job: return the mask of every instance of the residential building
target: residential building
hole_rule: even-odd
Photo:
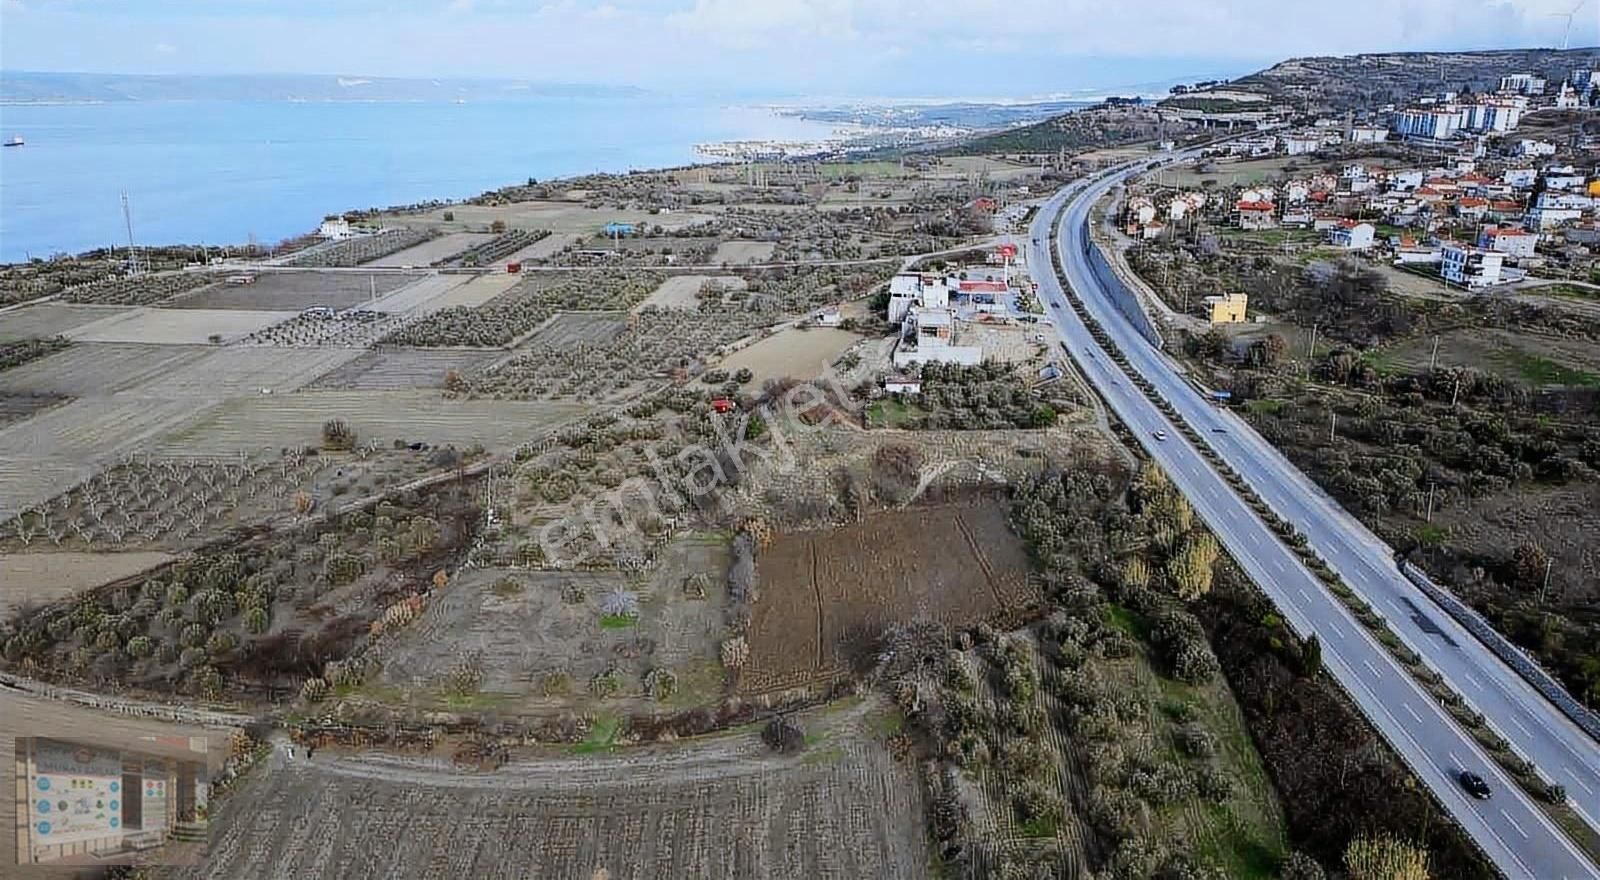
[[[1463,107],[1463,123],[1461,128],[1471,131],[1497,133],[1513,131],[1518,127],[1524,107],[1516,101],[1490,98]]]
[[[1391,190],[1409,191],[1418,189],[1423,186],[1425,176],[1423,171],[1419,169],[1389,171],[1387,178],[1388,185]]]
[[[1280,225],[1289,227],[1304,228],[1310,227],[1314,223],[1315,216],[1310,208],[1301,206],[1285,209],[1280,219]]]
[[[1347,221],[1331,231],[1330,241],[1334,246],[1350,250],[1363,250],[1371,248],[1374,242],[1375,227],[1371,224],[1362,222]]]
[[[357,234],[346,219],[336,216],[325,217],[320,225],[318,234],[325,239],[334,240],[341,240],[353,237]]]
[[[1557,150],[1556,144],[1530,139],[1522,139],[1517,142],[1512,151],[1514,155],[1522,157],[1554,156]]]
[[[1387,140],[1388,130],[1380,126],[1366,125],[1352,126],[1347,133],[1347,140],[1352,143],[1378,143]]]
[[[1530,226],[1541,231],[1561,226],[1581,219],[1585,212],[1581,208],[1552,205],[1550,206],[1538,206],[1527,212],[1527,221]]]
[[[1519,229],[1499,227],[1489,227],[1480,232],[1477,244],[1480,248],[1501,253],[1514,258],[1530,258],[1534,256],[1538,237],[1535,233]]]
[[[1313,153],[1320,149],[1323,145],[1323,139],[1321,135],[1289,134],[1278,137],[1278,141],[1284,153],[1291,156]]]
[[[1248,295],[1244,293],[1232,293],[1221,296],[1209,296],[1204,299],[1212,324],[1243,323],[1247,320]]]
[[[892,325],[901,323],[912,306],[948,307],[948,291],[939,275],[932,273],[900,273],[891,278],[889,294],[890,298],[886,318]]]
[[[1499,87],[1499,91],[1527,95],[1538,95],[1543,94],[1546,84],[1546,80],[1530,73],[1519,73],[1501,77]]]
[[[1581,95],[1567,83],[1563,83],[1555,99],[1554,105],[1555,109],[1577,109],[1581,104]]]
[[[1498,284],[1505,255],[1472,247],[1451,244],[1444,247],[1441,252],[1441,274],[1447,282],[1472,290]]]
[[[1435,108],[1410,109],[1394,114],[1392,128],[1401,138],[1422,138],[1434,140],[1448,140],[1464,127],[1463,113],[1457,108]]]
[[[812,314],[812,320],[816,325],[824,327],[838,327],[842,320],[841,313],[839,308],[830,306],[822,309]]]
[[[921,394],[921,383],[920,379],[902,374],[897,374],[884,378],[884,390],[891,394]]]
[[[1502,181],[1507,184],[1516,188],[1531,188],[1535,184],[1538,174],[1537,170],[1532,168],[1513,168],[1502,171]]]
[[[1587,179],[1585,175],[1576,173],[1551,173],[1547,172],[1544,178],[1544,185],[1547,190],[1568,191],[1586,191]]]
[[[602,227],[602,233],[607,236],[612,236],[633,235],[636,229],[635,224],[631,223],[614,221],[608,223]]]
[[[1242,229],[1251,230],[1270,229],[1276,226],[1274,214],[1275,207],[1271,201],[1254,201],[1242,200],[1235,204],[1239,219],[1239,225]]]
[[[1488,211],[1489,203],[1487,199],[1475,197],[1462,197],[1456,201],[1455,206],[1456,216],[1475,222],[1482,221]]]
[[[982,347],[956,345],[956,321],[954,313],[949,308],[934,308],[912,307],[902,325],[904,331],[891,359],[896,367],[933,362],[943,362],[974,365],[982,361]]]

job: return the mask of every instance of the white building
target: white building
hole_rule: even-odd
[[[1479,235],[1478,247],[1517,258],[1530,258],[1535,256],[1538,237],[1536,233],[1520,229],[1494,227],[1483,230]]]
[[[1567,83],[1563,83],[1554,102],[1555,109],[1577,109],[1581,103],[1580,95]]]
[[[948,308],[949,292],[942,278],[936,273],[902,273],[894,276],[890,283],[890,299],[886,318],[892,324],[902,323],[911,308],[918,305],[929,308]]]
[[[1500,282],[1501,270],[1505,255],[1475,248],[1449,244],[1441,250],[1441,274],[1447,282],[1472,290],[1494,285]]]
[[[1547,190],[1564,191],[1581,191],[1586,189],[1587,179],[1585,175],[1574,173],[1551,173],[1547,172],[1544,178],[1544,183]]]
[[[1531,139],[1520,139],[1513,149],[1513,154],[1520,157],[1554,156],[1557,149],[1555,144]]]
[[[1323,138],[1319,135],[1290,134],[1279,137],[1279,143],[1284,153],[1291,156],[1313,153],[1320,149],[1323,145]]]
[[[953,312],[947,308],[932,308],[912,307],[903,324],[903,333],[892,357],[895,367],[902,368],[915,364],[942,362],[975,365],[982,361],[982,348],[977,346],[954,345],[956,320]]]
[[[1536,169],[1530,168],[1522,168],[1518,169],[1505,169],[1502,174],[1502,182],[1516,188],[1531,188],[1537,179],[1538,173]]]
[[[1534,208],[1527,213],[1527,218],[1530,225],[1539,230],[1546,230],[1577,221],[1583,217],[1584,211],[1579,208],[1557,207],[1557,206]]]
[[[1365,222],[1346,225],[1342,224],[1331,232],[1330,241],[1334,246],[1351,250],[1364,250],[1373,247],[1375,230],[1374,226]]]
[[[1395,114],[1392,127],[1396,134],[1404,138],[1422,138],[1436,140],[1445,140],[1452,137],[1465,126],[1462,110],[1442,107],[1409,109]]]
[[[1463,128],[1474,131],[1503,133],[1515,130],[1519,124],[1523,109],[1522,105],[1512,100],[1486,99],[1477,103],[1466,106],[1463,111]]]
[[[1352,143],[1378,143],[1387,140],[1388,130],[1380,126],[1363,125],[1351,127],[1348,133],[1348,140]]]
[[[327,217],[322,222],[319,228],[319,235],[324,238],[332,240],[340,240],[350,238],[356,234],[352,229],[348,221],[341,217]]]
[[[1546,84],[1546,80],[1530,73],[1521,73],[1504,76],[1500,80],[1499,91],[1510,92],[1525,95],[1538,95],[1543,94]]]

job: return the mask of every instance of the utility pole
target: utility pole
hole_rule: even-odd
[[[1429,369],[1431,373],[1436,368],[1437,354],[1440,343],[1440,335],[1436,335],[1432,347]]]
[[[127,236],[129,259],[129,275],[139,275],[139,266],[135,251],[131,219],[131,211],[127,194],[124,190],[121,194],[121,202]]]
[[[1452,397],[1450,406],[1451,405],[1452,410],[1456,405],[1459,392],[1460,380],[1459,375],[1455,380],[1453,387]]]
[[[1331,414],[1330,425],[1330,442],[1334,442],[1336,439],[1336,433],[1337,413],[1335,412]]]
[[[1309,379],[1315,358],[1315,349],[1319,324],[1314,322],[1310,340],[1309,352],[1307,360],[1307,375]]]
[[[1430,480],[1429,487],[1426,517],[1426,521],[1431,523],[1431,519],[1434,503],[1435,483]]]
[[[1551,557],[1547,562],[1546,570],[1540,592],[1539,603],[1541,607],[1546,604],[1551,575],[1554,560]]]

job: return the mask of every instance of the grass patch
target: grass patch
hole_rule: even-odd
[[[638,616],[619,614],[607,614],[600,617],[600,627],[604,630],[616,630],[629,628],[635,626],[638,622]]]
[[[1414,526],[1413,531],[1415,539],[1424,546],[1440,546],[1448,535],[1448,528],[1427,523]]]
[[[583,741],[573,747],[574,754],[592,754],[608,752],[616,748],[616,741],[621,725],[621,718],[610,715],[602,715],[596,718],[595,722],[586,735]]]
[[[1581,387],[1600,387],[1600,374],[1565,366],[1547,358],[1517,349],[1506,349],[1496,353],[1495,358],[1517,373],[1524,381],[1539,385],[1559,385]]]
[[[1057,835],[1058,823],[1054,819],[1047,817],[1036,817],[1021,824],[1018,829],[1022,836],[1028,838],[1053,838]]]
[[[1147,624],[1139,614],[1116,603],[1107,603],[1104,609],[1104,620],[1107,625],[1119,630],[1141,641],[1145,639]]]
[[[496,596],[507,598],[522,594],[525,590],[525,586],[519,581],[513,578],[507,577],[496,581],[492,587],[492,591]]]
[[[1557,284],[1551,286],[1532,288],[1525,291],[1526,293],[1536,295],[1589,300],[1600,300],[1600,289],[1570,284]]]
[[[892,707],[879,711],[875,711],[868,713],[865,720],[869,728],[879,737],[883,739],[888,739],[901,733],[904,728],[904,720],[897,708]]]
[[[440,702],[448,711],[480,710],[498,707],[509,703],[515,699],[513,695],[498,693],[489,693],[477,692],[465,694],[446,692],[441,695]]]
[[[801,763],[806,765],[827,764],[837,763],[845,758],[845,752],[843,748],[837,745],[832,745],[825,749],[809,750],[802,755]]]
[[[868,427],[895,428],[907,427],[920,421],[926,414],[926,410],[913,404],[889,398],[875,402],[866,409]]]
[[[1286,404],[1285,400],[1274,398],[1259,398],[1246,401],[1244,405],[1249,412],[1259,415],[1278,415]]]

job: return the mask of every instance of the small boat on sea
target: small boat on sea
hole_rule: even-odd
[[[19,147],[24,145],[25,141],[21,136],[14,136],[4,141],[4,146],[9,147]]]

